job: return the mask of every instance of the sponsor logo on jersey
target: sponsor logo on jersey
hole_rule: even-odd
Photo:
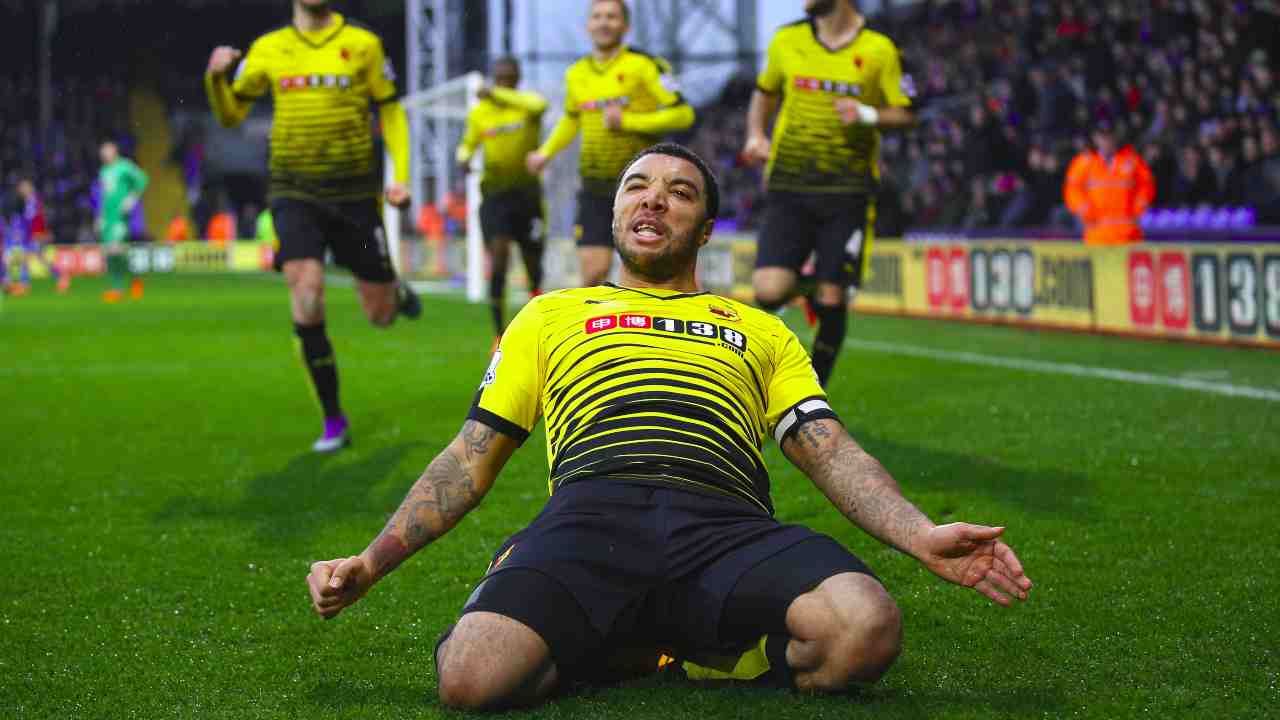
[[[301,90],[321,88],[336,89],[345,91],[351,89],[353,82],[351,75],[339,74],[314,74],[310,75],[283,76],[278,79],[278,87],[281,92],[289,92]]]
[[[518,132],[524,129],[527,123],[522,122],[514,122],[487,128],[482,133],[484,137],[494,137],[500,135]]]
[[[578,107],[580,111],[599,111],[611,106],[627,107],[631,101],[630,96],[623,96],[606,98],[590,101],[581,102]]]
[[[630,313],[628,314],[596,316],[585,321],[584,332],[589,335],[618,329],[641,330],[649,330],[668,334],[689,336],[711,341],[719,341],[721,345],[739,353],[745,352],[748,340],[743,333],[733,328],[708,322]],[[734,312],[735,318],[725,318],[736,322],[738,318]]]
[[[796,76],[793,82],[794,88],[802,92],[824,92],[843,96],[858,97],[862,95],[862,87],[856,83],[801,76]]]

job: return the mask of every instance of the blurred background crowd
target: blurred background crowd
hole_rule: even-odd
[[[1280,224],[1280,86],[1276,79],[1280,57],[1280,4],[1231,0],[1156,0],[1152,2],[1088,2],[1072,0],[961,0],[920,4],[904,14],[872,22],[900,44],[906,70],[913,76],[925,120],[915,131],[885,135],[882,157],[882,189],[878,202],[880,234],[894,236],[910,230],[966,230],[1052,227],[1074,230],[1074,219],[1063,205],[1063,183],[1071,159],[1088,146],[1090,130],[1105,123],[1145,158],[1156,180],[1155,208],[1143,222],[1188,226],[1220,224]],[[743,168],[738,161],[752,79],[736,78],[712,107],[704,109],[695,147],[713,159],[730,188],[728,207],[742,228],[757,224],[762,196],[756,172]]]
[[[1071,160],[1088,146],[1090,130],[1102,124],[1115,128],[1122,144],[1132,144],[1150,166],[1156,183],[1156,201],[1142,222],[1149,227],[1243,227],[1280,224],[1280,43],[1280,3],[1275,0],[1172,0],[1089,2],[1082,0],[948,0],[905,4],[871,22],[896,40],[918,93],[923,123],[913,131],[884,134],[877,227],[882,236],[929,232],[1054,229],[1073,236],[1077,221],[1063,206],[1063,182]],[[130,114],[128,71],[81,56],[56,74],[54,113],[48,128],[40,125],[34,77],[20,71],[0,77],[0,175],[6,208],[19,177],[30,177],[41,195],[55,242],[91,240],[98,142],[110,136],[131,156],[143,127]],[[262,178],[230,178],[205,173],[206,157],[229,152],[218,148],[216,129],[207,130],[199,79],[204,49],[185,43],[164,50],[180,60],[150,72],[170,110],[170,161],[186,182],[194,238],[204,236],[208,223],[219,213],[247,229],[261,205]],[[739,157],[754,77],[731,78],[713,102],[699,108],[699,124],[687,141],[713,162],[726,187],[723,222],[746,231],[759,224],[763,198],[759,170],[743,167]],[[241,166],[263,167],[263,158],[244,158]]]

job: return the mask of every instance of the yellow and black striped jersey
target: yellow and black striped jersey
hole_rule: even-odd
[[[768,476],[761,451],[764,438],[772,434],[779,443],[806,419],[832,416],[809,359],[794,334],[774,315],[713,294],[604,286],[557,291],[534,299],[519,312],[503,335],[468,416],[523,442],[540,417],[545,420],[550,490],[579,481],[620,481],[669,485],[737,498],[771,514]]]
[[[468,114],[466,130],[457,152],[457,161],[467,163],[478,147],[482,147],[484,154],[484,168],[481,184],[482,193],[489,195],[517,188],[539,186],[539,179],[527,171],[526,156],[537,148],[540,142],[542,116],[549,105],[547,100],[537,93],[510,89],[503,87],[493,87],[489,98],[482,99]]]
[[[618,175],[630,159],[639,151],[659,141],[662,135],[686,129],[694,123],[694,112],[677,90],[670,66],[667,61],[624,46],[612,59],[602,65],[590,54],[571,65],[565,75],[564,115],[542,148],[542,153],[552,155],[567,146],[580,128],[583,135],[579,163],[584,190],[612,197]],[[605,126],[603,111],[614,104],[623,110],[621,129],[612,131]]]
[[[841,48],[828,48],[820,41],[812,20],[804,20],[779,27],[769,45],[766,66],[756,81],[759,89],[767,94],[782,94],[782,102],[772,136],[771,154],[766,171],[769,189],[809,192],[872,192],[879,175],[879,130],[866,125],[843,125],[835,109],[835,100],[848,96],[872,107],[909,106],[915,93],[910,76],[903,76],[897,46],[885,35],[863,27],[852,42]]]
[[[322,31],[304,32],[291,25],[263,35],[253,43],[236,72],[230,88],[239,102],[249,102],[271,91],[275,105],[270,141],[270,194],[274,197],[332,200],[360,199],[375,196],[381,191],[382,183],[374,153],[371,104],[398,100],[393,73],[379,36],[334,12],[334,22]]]

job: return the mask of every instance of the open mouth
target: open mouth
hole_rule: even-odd
[[[668,231],[667,227],[659,221],[651,219],[641,219],[634,221],[631,227],[631,231],[639,240],[656,240],[666,236]]]

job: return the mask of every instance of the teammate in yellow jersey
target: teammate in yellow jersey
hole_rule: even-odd
[[[377,105],[386,146],[393,158],[395,181],[384,189],[386,200],[399,207],[408,203],[408,124],[380,38],[331,9],[329,0],[293,0],[292,24],[259,37],[240,62],[241,51],[223,45],[212,52],[205,76],[205,88],[215,116],[224,127],[241,124],[256,99],[270,91],[274,101],[269,181],[270,206],[279,243],[274,266],[287,277],[297,343],[325,417],[323,435],[312,445],[316,452],[334,451],[349,443],[349,426],[339,401],[337,366],[325,327],[324,264],[326,249],[356,277],[356,287],[366,315],[375,326],[390,326],[398,313],[414,319],[421,314],[420,301],[394,273],[381,218],[382,182],[370,127],[370,103]]]
[[[812,352],[813,366],[825,388],[846,335],[851,288],[859,287],[870,253],[875,218],[874,197],[879,175],[879,129],[908,128],[917,122],[910,106],[914,91],[910,78],[902,74],[898,50],[888,37],[869,29],[854,0],[805,0],[806,19],[779,28],[769,45],[767,64],[758,79],[749,110],[744,157],[749,163],[766,163],[767,198],[764,224],[759,237],[753,284],[757,305],[772,310],[783,306],[796,291],[799,272],[811,254],[816,254],[816,287],[807,298],[818,324]],[[765,131],[775,113],[779,113],[770,140]]]
[[[579,167],[582,185],[578,194],[575,230],[582,286],[594,286],[604,281],[609,275],[614,250],[611,230],[613,185],[619,172],[636,152],[656,142],[662,135],[690,128],[695,120],[694,111],[679,94],[668,63],[622,43],[629,29],[630,11],[624,0],[590,0],[587,27],[593,46],[592,54],[577,61],[566,71],[564,114],[542,146],[528,157],[528,168],[538,175],[553,156],[568,146],[581,129],[582,139]]]
[[[532,295],[536,297],[541,291],[543,254],[545,235],[545,216],[541,185],[538,177],[527,170],[525,158],[540,142],[541,119],[548,106],[547,100],[535,92],[516,91],[520,78],[520,66],[515,58],[503,57],[494,62],[492,85],[480,89],[480,101],[469,114],[465,134],[457,150],[457,159],[464,173],[469,171],[471,159],[479,147],[484,149],[484,171],[481,183],[482,201],[479,214],[490,262],[489,296],[496,335],[501,336],[505,326],[504,310],[509,248],[513,242],[519,245]]]
[[[853,681],[874,681],[891,665],[901,648],[901,615],[894,601],[869,569],[833,538],[774,519],[761,449],[767,437],[858,527],[918,560],[945,580],[974,588],[1002,606],[1026,597],[1031,585],[1013,551],[999,539],[1005,529],[960,523],[937,526],[902,496],[894,479],[849,436],[831,409],[795,336],[769,313],[696,289],[697,252],[710,238],[719,201],[717,182],[701,158],[679,145],[647,148],[624,169],[615,197],[612,227],[623,263],[620,284],[552,292],[532,301],[514,318],[495,354],[459,436],[430,464],[381,533],[360,555],[313,563],[307,581],[315,612],[334,618],[407,558],[454,527],[490,490],[500,470],[541,418],[545,421],[552,495],[535,521],[500,546],[453,627],[445,631],[435,651],[441,701],[452,707],[485,708],[538,703],[565,680],[609,677],[605,670],[654,672],[664,656],[684,658],[683,669],[692,678],[765,679],[808,690],[840,691]]]

